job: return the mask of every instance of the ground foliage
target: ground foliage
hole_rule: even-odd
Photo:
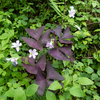
[[[3,100],[59,100],[100,100],[100,60],[100,37],[99,39],[100,33],[100,1],[98,0],[16,0],[18,1],[12,0],[0,0],[0,99]],[[59,61],[55,59],[50,55],[47,53],[47,49],[45,47],[44,51],[39,51],[38,49],[38,55],[36,61],[37,62],[40,57],[45,53],[47,60],[49,60],[52,65],[56,71],[56,72],[60,73],[65,79],[60,83],[64,84],[63,89],[61,86],[58,81],[55,80],[50,86],[48,91],[47,87],[45,88],[44,93],[41,97],[39,96],[37,92],[36,92],[39,86],[35,84],[36,75],[31,74],[26,71],[24,67],[22,67],[22,63],[21,59],[22,57],[26,57],[30,56],[28,50],[31,49],[22,39],[21,37],[30,37],[30,35],[24,30],[27,28],[34,29],[34,30],[42,26],[46,26],[45,27],[44,31],[51,29],[51,30],[55,29],[58,25],[62,25],[62,30],[65,30],[67,26],[70,28],[71,33],[74,37],[70,39],[67,39],[73,42],[72,46],[73,56],[76,60],[72,63],[69,61]],[[18,40],[23,44],[20,48],[20,52],[16,52],[15,48],[11,48],[12,43],[16,41],[17,40]],[[18,64],[16,67],[11,61],[7,62],[6,58],[10,58],[12,57],[19,58],[18,60]],[[74,18],[70,17],[69,18],[69,14],[70,6],[74,6],[76,13]],[[62,45],[58,40],[58,45],[62,47]],[[79,26],[80,30],[76,27]],[[57,35],[56,38],[58,38]],[[57,87],[52,87],[55,86]]]

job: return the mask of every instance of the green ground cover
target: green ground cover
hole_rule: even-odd
[[[0,0],[0,100],[100,100],[100,44],[100,37],[99,39],[100,33],[100,0]],[[62,27],[61,36],[63,36],[63,33],[67,26],[70,28],[71,35],[75,36],[66,40],[73,41],[71,51],[72,49],[74,61],[60,60],[53,57],[47,51],[51,49],[44,46],[43,51],[37,49],[38,54],[36,58],[37,63],[42,54],[45,54],[46,58],[46,62],[49,60],[55,71],[65,78],[62,80],[54,78],[53,82],[50,86],[45,88],[42,96],[39,96],[38,91],[39,85],[35,84],[36,79],[38,75],[42,75],[40,70],[40,74],[35,75],[27,71],[27,68],[22,67],[22,63],[21,57],[28,57],[30,53],[29,52],[30,49],[34,49],[23,40],[22,37],[32,38],[29,33],[24,30],[28,28],[31,29],[37,29],[45,25],[45,28],[42,34],[49,29],[56,31],[60,34],[59,29],[55,30],[60,24]],[[12,43],[15,43],[18,39],[21,44],[18,48],[12,48]],[[68,42],[66,46],[66,44],[56,41],[59,47],[65,46],[68,47]],[[46,69],[43,74],[48,77],[48,73]],[[60,37],[55,34],[55,39],[58,40]],[[52,40],[53,46],[54,44],[54,40]],[[54,36],[51,33],[50,37]],[[64,84],[61,87],[60,83]],[[53,79],[48,79],[51,81]],[[60,52],[63,54],[65,53]],[[52,69],[48,70],[49,71]]]

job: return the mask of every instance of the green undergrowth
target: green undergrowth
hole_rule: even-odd
[[[100,45],[100,4],[99,0],[34,0],[16,0],[18,1],[10,0],[1,0],[0,5],[0,60],[0,100],[100,100]],[[26,33],[25,29],[27,28],[36,29],[42,26],[45,26],[45,32],[48,28],[52,29],[56,28],[61,23],[63,31],[68,25],[69,27],[72,35],[76,36],[70,40],[73,41],[72,47],[73,55],[75,59],[76,60],[72,63],[68,61],[60,61],[56,60],[53,58],[48,54],[47,53],[46,48],[43,52],[39,51],[38,50],[39,55],[37,56],[37,60],[44,53],[45,53],[47,58],[58,73],[59,72],[66,79],[61,82],[64,84],[63,88],[59,89],[59,85],[57,88],[57,92],[53,91],[53,92],[46,90],[43,95],[44,96],[39,96],[37,92],[36,93],[37,89],[34,85],[35,85],[35,80],[36,76],[28,73],[21,64],[22,64],[21,59],[19,58],[29,56],[29,54],[28,50],[31,49],[22,39],[21,37],[31,37]],[[23,44],[20,48],[20,52],[16,52],[15,48],[11,48],[13,42],[17,42],[15,41],[18,40]],[[12,65],[12,62],[7,62],[6,58],[11,58],[13,57],[18,58],[18,65],[16,66]],[[76,13],[74,18],[70,17],[69,18],[69,14],[70,6],[74,6]],[[76,26],[80,26],[80,30],[76,27]],[[32,85],[33,84],[32,90],[30,87]],[[63,45],[59,43],[59,46]],[[33,92],[30,93],[29,91]],[[29,87],[29,90],[27,90]]]

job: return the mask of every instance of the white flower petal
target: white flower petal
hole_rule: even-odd
[[[30,54],[29,57],[30,58],[33,56]]]
[[[32,51],[32,49],[29,49],[30,54]]]
[[[74,9],[74,6],[70,6],[71,9]]]
[[[16,44],[19,44],[19,40],[18,41],[17,39]]]
[[[21,46],[23,44],[21,43],[18,45]]]
[[[19,46],[21,46],[23,44],[18,41],[20,40],[17,40],[15,44],[15,42],[13,43],[12,44],[11,48],[16,48],[17,53],[19,50]]]
[[[36,49],[35,49],[32,51],[36,52]]]
[[[34,60],[36,57],[34,54],[33,56]]]
[[[16,45],[16,43],[12,43],[12,45]]]
[[[19,47],[16,47],[16,51],[18,52],[19,51]]]

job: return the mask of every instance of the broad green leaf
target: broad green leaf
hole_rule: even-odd
[[[8,37],[10,38],[10,37],[14,36],[14,30],[9,30],[8,33],[9,33]]]
[[[1,45],[2,43],[2,47],[9,42],[9,38],[8,38],[4,40],[2,40]]]
[[[71,96],[70,92],[68,91],[64,91],[63,93],[63,97],[67,100],[69,100],[69,99]]]
[[[0,100],[7,100],[7,96],[4,94],[5,95],[0,95]]]
[[[54,81],[53,84],[52,82],[48,89],[53,90],[61,89],[62,87],[58,81]]]
[[[61,100],[65,100],[64,96],[59,95],[59,99]]]
[[[99,87],[100,87],[100,82],[96,82],[95,84]]]
[[[34,93],[35,95],[36,90],[37,92],[38,86],[39,85],[33,84],[29,86],[28,85],[26,92],[26,94],[28,97],[33,95]]]
[[[8,47],[7,43],[6,46],[5,44],[2,48],[1,45],[0,46],[1,47],[0,50],[4,50]]]
[[[87,67],[86,69],[85,67],[85,71],[89,74],[93,73],[94,71],[91,67]]]
[[[93,79],[91,80],[96,80],[98,77],[98,75],[94,73],[93,73],[91,77]]]
[[[47,91],[46,94],[46,99],[49,100],[56,100],[56,98],[55,94],[50,91]]]
[[[0,54],[0,59],[4,57],[4,55],[2,54]]]
[[[82,85],[92,85],[94,82],[86,77],[81,77],[78,79],[78,83]]]
[[[5,39],[9,36],[8,35],[7,33],[3,33],[0,37],[0,39]]]
[[[70,89],[70,93],[74,96],[79,97],[84,97],[85,96],[84,92],[80,89],[82,88],[77,87],[73,87]]]
[[[5,69],[10,66],[11,63],[9,62],[4,64],[3,65],[3,69]]]
[[[24,90],[20,87],[16,89],[15,92],[14,96],[14,100],[26,100],[26,96]]]
[[[4,94],[8,97],[14,97],[15,91],[15,89],[13,88],[9,90]]]
[[[100,68],[97,72],[97,73],[100,77]]]

